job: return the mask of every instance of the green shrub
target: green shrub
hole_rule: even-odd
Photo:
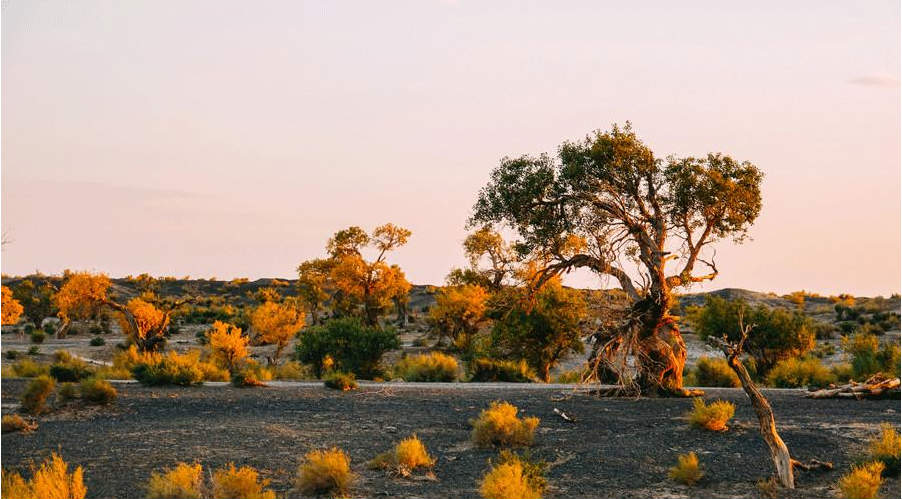
[[[803,359],[791,358],[778,362],[768,374],[767,381],[769,386],[780,388],[797,388],[809,386],[823,387],[836,382],[836,378],[832,371],[823,365],[819,359],[812,357]]]
[[[554,382],[560,384],[578,384],[583,382],[586,374],[585,370],[581,369],[575,369],[560,373],[555,377]]]
[[[21,356],[22,352],[15,350],[10,350],[6,352],[5,357],[10,360],[15,360]]]
[[[334,360],[336,368],[353,373],[361,378],[370,378],[382,374],[379,365],[382,355],[386,352],[401,347],[396,331],[392,329],[364,325],[358,318],[344,318],[327,321],[324,325],[311,327],[301,333],[296,348],[297,360],[313,365],[317,376],[322,376],[324,371],[323,360],[328,356]]]
[[[458,374],[458,363],[454,357],[438,352],[433,352],[426,354],[422,354],[404,357],[394,367],[395,375],[409,382],[447,382],[456,381]]]
[[[358,385],[353,373],[346,373],[338,371],[332,371],[324,377],[324,384],[326,387],[343,391],[348,391],[357,389]]]
[[[902,449],[902,439],[900,439],[900,434],[891,424],[885,423],[881,425],[881,433],[868,441],[868,459],[882,462],[885,466],[885,471],[898,474],[900,469],[900,449]]]
[[[39,414],[44,412],[46,400],[53,391],[56,382],[50,376],[42,375],[35,378],[29,382],[21,398],[21,404],[23,409],[32,414]]]
[[[111,403],[117,399],[117,391],[108,381],[97,378],[87,378],[81,381],[79,389],[82,400],[94,404],[106,405]]]
[[[74,357],[68,352],[64,350],[60,350],[55,353],[55,361],[50,367],[50,375],[58,381],[63,382],[75,382],[92,375],[93,371],[85,361]]]
[[[106,342],[104,338],[98,336],[94,336],[90,341],[90,345],[93,346],[101,346],[105,345]]]
[[[48,333],[39,329],[35,329],[30,335],[30,339],[32,343],[38,344],[43,343]]]
[[[79,397],[78,396],[75,383],[69,382],[65,382],[61,384],[57,393],[57,400],[61,403],[65,404]]]
[[[40,353],[40,349],[41,348],[36,345],[34,345],[30,347],[29,346],[28,355],[33,356],[37,355]]]
[[[198,351],[192,351],[182,355],[172,351],[163,355],[156,353],[149,353],[137,354],[142,357],[135,363],[131,369],[133,377],[144,385],[165,385],[170,384],[187,386],[201,383],[205,380],[228,381],[230,378],[228,372],[209,363],[200,361]]]
[[[471,371],[470,378],[470,382],[513,382],[522,383],[533,382],[536,377],[535,373],[524,360],[518,362],[483,358],[479,358],[470,362],[469,365]]]
[[[742,300],[728,300],[709,294],[703,307],[687,307],[687,318],[700,338],[704,340],[711,336],[718,338],[725,334],[730,340],[736,340],[740,337],[739,318],[741,313],[745,324],[755,324],[744,349],[755,359],[759,372],[765,373],[780,360],[804,355],[814,347],[815,342],[814,321],[799,311],[792,311],[780,308],[771,309],[763,305],[751,307]]]
[[[842,337],[842,348],[851,361],[854,378],[861,381],[875,374],[883,373],[891,377],[898,377],[900,366],[900,350],[899,345],[892,343],[881,343],[875,335],[857,333],[849,337]]]
[[[692,385],[706,387],[740,387],[741,384],[737,375],[730,367],[726,360],[722,358],[701,357],[697,360],[696,367],[692,373]]]

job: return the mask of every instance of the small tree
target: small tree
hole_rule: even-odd
[[[36,327],[40,327],[43,320],[48,317],[54,314],[54,290],[52,285],[46,282],[37,284],[31,279],[25,279],[12,288],[13,297],[21,303],[24,309],[24,313],[29,320],[34,323]]]
[[[248,355],[248,344],[249,340],[247,336],[243,335],[241,329],[233,325],[219,321],[215,321],[211,328],[206,334],[211,352],[213,357],[220,366],[234,372],[236,368]]]
[[[321,313],[330,295],[330,289],[329,278],[334,262],[326,259],[314,259],[302,263],[298,268],[298,279],[297,283],[298,295],[306,307],[314,326],[321,323]]]
[[[582,353],[584,348],[581,338],[580,324],[586,315],[586,304],[580,292],[562,286],[559,277],[548,281],[537,291],[532,293],[522,290],[511,291],[506,303],[491,313],[497,320],[492,331],[492,349],[503,357],[526,360],[545,382],[550,382],[550,370],[569,352]]]
[[[487,319],[485,315],[489,296],[485,289],[477,285],[462,285],[443,288],[436,295],[436,303],[429,311],[430,318],[435,325],[435,329],[441,337],[450,339],[457,349],[464,351],[470,350],[473,337],[478,333],[480,325]]]
[[[6,286],[2,286],[2,303],[0,303],[0,308],[2,308],[2,325],[9,325],[16,324],[19,320],[23,312],[23,308],[19,301],[14,298],[12,290]]]
[[[368,378],[380,373],[379,364],[382,355],[386,352],[401,347],[395,329],[365,325],[357,318],[342,318],[327,321],[323,325],[307,328],[300,337],[296,346],[297,358],[302,362],[312,364],[317,376],[322,376],[324,369],[324,360],[328,357],[334,360],[336,369],[351,372],[362,378]]]
[[[170,320],[169,314],[159,309],[151,303],[140,298],[134,298],[128,302],[126,309],[131,315],[130,319],[123,310],[117,315],[121,329],[138,348],[146,351],[157,350],[165,341],[165,334],[168,328]]]
[[[296,305],[288,303],[282,303],[266,302],[255,309],[251,314],[251,327],[258,335],[257,339],[261,342],[275,344],[276,348],[273,356],[269,358],[269,364],[276,364],[284,349],[290,341],[300,330],[304,326],[305,320],[303,313],[299,311]]]

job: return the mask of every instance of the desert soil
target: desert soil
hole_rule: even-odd
[[[109,408],[59,411],[41,418],[39,430],[31,434],[5,434],[2,438],[2,466],[25,471],[30,463],[57,451],[71,464],[83,465],[90,498],[142,498],[149,475],[181,461],[199,461],[209,470],[229,462],[257,467],[282,497],[295,497],[290,482],[305,451],[335,445],[349,451],[354,471],[360,475],[352,497],[478,498],[477,483],[496,451],[476,449],[469,443],[470,421],[493,400],[504,399],[518,406],[523,413],[542,418],[532,455],[550,462],[548,498],[758,497],[756,482],[769,476],[772,468],[764,445],[757,432],[756,420],[743,392],[735,389],[707,389],[707,397],[734,401],[738,411],[728,432],[714,433],[690,428],[683,416],[692,404],[689,399],[648,399],[598,398],[571,389],[549,386],[424,387],[420,385],[368,384],[356,392],[340,393],[309,383],[242,389],[222,385],[187,388],[154,388],[118,382],[119,400]],[[807,400],[799,390],[767,390],[783,437],[795,458],[833,461],[834,471],[799,473],[797,490],[780,492],[782,497],[835,497],[835,482],[861,454],[863,443],[884,421],[899,426],[899,401]],[[366,469],[365,462],[412,433],[418,434],[436,458],[435,480],[420,477],[405,479]],[[707,474],[694,488],[677,485],[666,476],[677,455],[691,451],[698,453]],[[4,380],[2,387],[3,414],[14,411],[25,380]],[[899,476],[889,478],[882,488],[883,497],[900,497]],[[568,423],[554,413],[556,407],[576,420]]]

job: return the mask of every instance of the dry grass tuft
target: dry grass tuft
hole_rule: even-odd
[[[532,463],[509,451],[502,451],[497,462],[492,464],[490,469],[479,484],[480,494],[485,499],[540,499],[546,486],[546,481],[544,477],[544,463]]]
[[[305,495],[317,495],[330,494],[334,496],[347,494],[356,477],[350,470],[350,458],[343,450],[336,448],[311,451],[304,456],[304,461],[298,468],[295,486],[299,492]]]
[[[841,492],[841,497],[848,499],[876,499],[883,481],[882,476],[885,466],[882,462],[876,461],[858,466],[853,466],[851,471],[840,479],[838,484]]]
[[[37,422],[27,420],[18,415],[12,414],[14,415],[7,415],[2,417],[2,433],[20,432],[25,433],[29,433],[36,430],[38,426]]]
[[[88,491],[83,483],[83,473],[81,467],[77,467],[72,473],[68,473],[68,465],[58,454],[52,453],[50,458],[42,463],[38,468],[34,469],[32,478],[27,481],[17,473],[2,472],[2,498],[7,499],[83,499]]]
[[[148,484],[147,499],[202,499],[202,489],[203,481],[201,464],[196,463],[192,465],[181,462],[163,474],[153,473]]]
[[[678,456],[678,461],[677,465],[671,468],[668,475],[674,480],[685,485],[692,486],[702,478],[703,474],[700,467],[698,458],[694,451],[689,453]]]
[[[471,422],[473,429],[471,436],[472,440],[477,446],[486,447],[495,445],[510,446],[527,446],[533,443],[535,430],[539,423],[539,419],[535,417],[517,418],[518,408],[504,401],[491,402],[490,407],[480,413],[479,417]]]
[[[706,405],[703,399],[696,397],[693,401],[693,409],[688,413],[689,420],[691,425],[713,431],[726,431],[728,428],[726,424],[733,416],[735,412],[735,406],[732,402],[718,400]]]
[[[248,467],[235,468],[234,464],[230,463],[227,467],[215,471],[212,476],[211,497],[218,499],[275,499],[275,492],[265,488],[270,483],[267,479],[260,480],[257,472],[254,468]]]
[[[108,381],[94,377],[82,380],[79,388],[82,399],[89,403],[105,405],[114,402],[118,395],[116,390]]]

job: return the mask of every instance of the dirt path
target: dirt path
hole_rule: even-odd
[[[634,497],[757,497],[755,482],[770,475],[766,451],[754,427],[754,416],[741,390],[710,389],[708,398],[725,398],[738,404],[735,421],[728,433],[716,434],[690,429],[682,418],[692,401],[683,399],[600,399],[546,385],[507,387],[470,385],[442,386],[364,384],[359,392],[340,393],[298,383],[250,390],[219,386],[188,388],[149,388],[131,383],[120,383],[120,399],[113,408],[76,414],[62,413],[43,417],[40,429],[32,435],[10,434],[2,436],[2,458],[4,467],[25,468],[29,459],[40,459],[56,449],[71,463],[84,466],[90,497],[142,498],[149,474],[181,460],[197,460],[209,468],[230,462],[258,467],[284,497],[293,497],[289,485],[302,454],[317,447],[339,446],[351,453],[353,469],[361,475],[354,497],[477,498],[476,485],[494,451],[473,449],[468,442],[469,421],[492,400],[505,399],[542,420],[533,454],[554,464],[549,471],[549,498]],[[832,460],[838,467],[834,472],[801,474],[798,489],[785,497],[833,497],[833,484],[860,452],[860,440],[875,431],[881,422],[899,423],[899,401],[809,400],[796,391],[768,391],[783,437],[796,458]],[[389,479],[384,473],[365,469],[364,462],[415,431],[438,459],[435,471],[439,481]],[[667,477],[667,469],[674,464],[677,454],[696,451],[708,472],[702,482],[692,489],[674,484]],[[2,391],[5,413],[23,388],[20,380],[4,380]],[[883,486],[884,497],[899,497],[898,476]],[[575,417],[576,423],[566,422],[553,413],[556,407]]]

